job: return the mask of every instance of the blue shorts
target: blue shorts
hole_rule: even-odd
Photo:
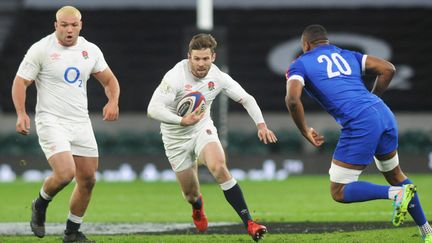
[[[334,159],[350,164],[359,165],[367,165],[371,163],[374,155],[385,155],[397,149],[398,143],[398,132],[396,120],[392,112],[382,101],[365,109],[355,118],[348,122],[342,129],[340,137],[333,156]]]

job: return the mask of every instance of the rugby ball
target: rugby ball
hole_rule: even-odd
[[[177,114],[182,117],[183,117],[191,113],[196,109],[198,108],[199,109],[197,114],[199,115],[205,111],[205,97],[200,92],[197,91],[189,93],[182,98],[177,105]]]

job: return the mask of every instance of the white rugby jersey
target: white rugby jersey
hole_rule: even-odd
[[[221,71],[214,63],[205,77],[201,79],[197,78],[190,72],[187,58],[176,64],[171,70],[166,73],[160,84],[155,91],[151,99],[148,110],[150,117],[162,121],[161,126],[161,131],[165,139],[176,138],[188,138],[194,136],[194,132],[201,131],[209,122],[213,123],[210,116],[211,112],[211,106],[213,101],[220,92],[224,93],[233,100],[241,103],[245,99],[251,99],[254,101],[249,103],[248,112],[256,123],[264,122],[261,112],[253,97],[248,94],[240,85],[227,74]],[[199,91],[204,95],[206,102],[206,111],[203,119],[193,126],[183,126],[179,125],[182,118],[176,114],[176,107],[181,98],[192,91]],[[163,112],[167,109],[170,112]]]
[[[88,121],[87,81],[91,74],[106,70],[108,66],[100,49],[94,44],[85,40],[82,36],[78,37],[77,44],[70,47],[65,47],[58,43],[55,33],[45,37],[31,46],[25,56],[18,69],[17,75],[27,80],[34,80],[37,88],[36,120],[46,115],[54,116],[67,121],[75,122]]]

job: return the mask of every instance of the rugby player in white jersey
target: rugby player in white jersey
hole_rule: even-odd
[[[148,116],[161,122],[161,128],[162,138],[167,156],[172,168],[175,172],[185,198],[192,206],[193,211],[192,218],[197,229],[202,232],[208,228],[208,221],[204,212],[203,203],[197,172],[197,164],[204,164],[221,187],[227,200],[240,217],[252,238],[257,241],[267,231],[266,227],[253,221],[239,186],[228,170],[226,164],[224,151],[219,140],[216,129],[210,116],[211,104],[218,94],[222,92],[235,101],[243,105],[257,126],[259,139],[264,143],[275,143],[277,139],[273,132],[267,128],[260,109],[254,98],[250,95],[235,81],[227,74],[219,70],[217,66],[213,64],[216,55],[214,51],[217,45],[216,41],[210,34],[198,34],[193,37],[189,44],[188,59],[180,61],[171,70],[167,72],[160,84],[155,91],[148,106]],[[198,110],[183,117],[177,115],[176,106],[181,98],[192,91],[199,91],[204,95],[206,102],[206,112],[199,114]]]
[[[80,11],[72,6],[66,6],[59,9],[56,14],[55,32],[42,39],[31,46],[20,65],[12,87],[12,96],[17,115],[16,131],[24,135],[28,135],[30,130],[30,120],[25,108],[26,88],[34,82],[37,89],[37,99],[35,119],[36,127],[40,145],[52,170],[52,174],[45,179],[38,198],[33,201],[30,225],[34,234],[41,238],[45,236],[45,218],[47,206],[54,196],[75,178],[76,184],[70,199],[70,210],[64,234],[63,242],[91,242],[79,230],[85,212],[89,203],[95,182],[95,173],[98,166],[98,150],[87,107],[87,93],[86,88],[88,80],[91,74],[101,83],[109,100],[103,109],[103,120],[108,121],[118,120],[119,110],[118,103],[120,90],[117,78],[108,66],[100,49],[79,35],[82,25]]]

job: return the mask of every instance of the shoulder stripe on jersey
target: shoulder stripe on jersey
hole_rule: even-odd
[[[288,82],[295,79],[296,80],[298,80],[302,83],[303,87],[305,85],[304,80],[304,78],[302,76],[298,75],[294,75],[290,76],[287,80],[287,82]]]
[[[366,69],[365,65],[367,57],[367,55],[363,55],[362,60],[361,66],[362,70],[362,74],[364,75],[365,73],[365,69]]]

